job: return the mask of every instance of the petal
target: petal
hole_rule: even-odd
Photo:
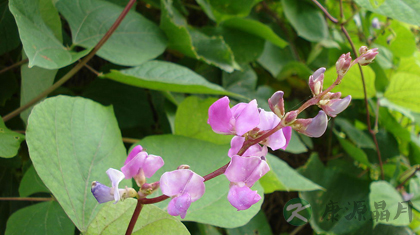
[[[179,214],[181,218],[184,219],[186,215],[186,213],[192,202],[190,195],[187,193],[185,193],[177,197],[175,197],[169,202],[167,210],[169,214],[173,216],[178,216]]]
[[[283,134],[286,140],[286,144],[282,147],[280,148],[284,150],[287,148],[287,147],[290,141],[292,133],[292,128],[290,126],[286,126],[288,127],[285,127],[281,129],[283,132]]]
[[[260,121],[257,127],[261,130],[265,131],[266,130],[270,130],[272,129],[280,123],[280,119],[277,115],[272,112],[268,112],[262,109],[260,109],[260,111],[259,115]]]
[[[142,146],[140,145],[138,145],[134,147],[130,152],[124,164],[124,165],[128,163],[130,161],[139,153],[143,150]]]
[[[266,161],[262,160],[261,157],[256,157],[252,156],[250,157],[244,157],[235,155],[227,168],[225,174],[229,181],[236,183],[242,186],[245,184],[250,187],[260,178],[270,170],[270,169]]]
[[[258,144],[256,144],[251,146],[241,155],[246,157],[249,156],[266,156],[268,151],[267,148],[262,146]],[[228,152],[228,156],[231,157],[237,154],[241,148],[245,140],[245,137],[238,136],[234,136],[231,141],[231,147]]]
[[[334,117],[338,114],[345,110],[347,108],[351,101],[351,95],[348,95],[348,96],[342,99],[335,99],[330,101],[330,103],[332,103],[328,112],[326,112],[329,116]]]
[[[245,186],[244,187],[240,187],[236,185],[232,185],[230,188],[228,195],[228,200],[231,204],[233,206],[239,210],[245,210],[249,208],[254,204],[258,202],[261,198],[261,196],[256,192],[258,191],[253,191],[249,188]]]
[[[121,168],[121,170],[124,174],[126,179],[128,179],[132,178],[138,174],[141,168],[143,168],[143,166],[148,155],[147,152],[140,152]]]
[[[308,136],[313,137],[319,137],[323,135],[326,129],[328,124],[328,120],[327,116],[323,111],[319,111],[318,115],[313,118],[311,122],[308,126],[305,132]]]
[[[282,128],[267,138],[267,146],[271,148],[272,150],[276,150],[281,148],[285,146],[286,144],[286,139],[283,133],[283,132]]]
[[[145,176],[145,177],[149,178],[152,177],[155,172],[161,168],[164,164],[164,163],[163,159],[159,156],[152,155],[148,155],[144,162],[142,169],[143,169]]]
[[[232,113],[235,118],[235,125],[236,135],[242,136],[242,135],[251,130],[255,128],[259,123],[260,122],[259,113],[256,100],[252,100],[249,104],[239,104],[233,107],[232,109]]]
[[[225,96],[213,103],[209,108],[208,115],[209,113],[208,123],[212,128],[213,131],[220,134],[233,134],[234,130],[233,124],[233,118],[231,110],[229,106],[229,97]]]
[[[165,172],[161,177],[160,182],[160,186],[162,193],[166,195],[171,197],[180,195],[184,193],[184,192],[188,192],[191,197],[191,200],[194,201],[198,200],[204,193],[205,189],[204,178],[200,176],[192,171],[188,169],[180,169],[173,171],[169,172]]]
[[[122,172],[112,168],[109,168],[106,172],[108,175],[111,181],[112,187],[114,194],[115,203],[116,201],[117,203],[120,199],[120,195],[118,189],[118,184],[124,179],[124,175]]]
[[[111,188],[98,182],[94,181],[91,186],[91,191],[93,195],[99,203],[103,203],[107,202],[112,201],[114,200],[114,196],[111,193]]]

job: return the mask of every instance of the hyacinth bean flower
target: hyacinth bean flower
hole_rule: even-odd
[[[323,135],[327,127],[328,123],[328,118],[324,111],[319,111],[318,115],[313,118],[307,119],[296,119],[291,125],[292,128],[297,131],[310,137],[315,137],[317,138]]]
[[[279,117],[283,117],[285,115],[284,104],[284,98],[283,100],[284,92],[282,91],[276,91],[268,100],[269,106],[272,111]]]
[[[226,96],[221,98],[212,104],[209,108],[208,114],[209,112],[208,124],[212,127],[213,131],[220,134],[235,135],[241,136],[256,127],[260,121],[259,118],[259,114],[256,100],[253,100],[249,103],[240,103],[231,108],[229,107],[230,99]]]
[[[104,203],[106,202],[115,200],[115,204],[117,202],[121,199],[121,193],[123,193],[119,191],[125,191],[125,189],[118,189],[118,186],[120,182],[124,179],[124,174],[116,169],[111,168],[106,171],[108,175],[111,182],[112,186],[111,188],[98,182],[94,181],[91,186],[91,191],[93,195],[97,200],[100,203]]]
[[[378,48],[369,49],[365,46],[362,46],[359,50],[359,52],[361,55],[359,60],[358,63],[363,66],[367,65],[371,63],[372,63],[376,56],[379,52],[378,53]]]
[[[185,218],[186,213],[192,202],[194,202],[200,198],[204,194],[205,188],[204,182],[204,178],[199,175],[188,169],[180,169],[173,171],[169,172],[165,172],[160,179],[160,187],[163,194],[172,198],[168,205],[168,213],[173,216],[178,216],[179,214],[181,218]]]
[[[260,156],[258,157],[266,156],[268,152],[268,150],[266,146],[262,146],[258,144],[257,144],[250,146],[243,154],[243,156]],[[234,136],[231,141],[231,147],[228,152],[228,157],[232,157],[238,153],[242,146],[245,141],[245,137],[238,136]]]
[[[152,177],[154,173],[164,165],[163,159],[159,156],[152,155],[148,155],[148,153],[143,150],[142,146],[138,145],[139,146],[134,147],[132,151],[129,154],[126,160],[124,166],[120,169],[124,174],[126,179],[134,178],[139,186],[143,185],[146,182],[144,177],[148,178]]]
[[[228,200],[231,204],[233,206],[239,210],[243,210],[247,209],[260,200],[260,198],[256,191],[253,191],[249,188],[253,186],[256,181],[257,181],[270,170],[269,166],[265,160],[265,157],[256,157],[252,156],[248,157],[243,157],[238,155],[234,155],[225,172],[225,175],[231,183],[228,195]]]
[[[348,96],[342,99],[338,99],[324,100],[320,101],[320,106],[327,115],[332,117],[336,117],[336,115],[340,113],[346,109],[350,103],[351,99],[351,95],[348,95]]]
[[[309,79],[308,83],[313,95],[315,96],[321,93],[323,88],[324,72],[325,74],[326,68],[321,67],[313,73],[314,74],[310,76]]]
[[[291,138],[292,130],[291,132],[291,127],[286,126],[277,131],[267,138],[261,142],[261,144],[266,145],[272,149],[273,150],[281,149],[285,150]],[[277,115],[272,112],[268,112],[262,109],[260,109],[260,122],[257,126],[257,127],[261,131],[267,131],[272,129],[277,126],[280,122],[281,121],[280,119]]]
[[[336,70],[338,74],[338,75],[343,76],[347,72],[350,67],[352,59],[350,53],[346,53],[348,54],[342,54],[338,60],[337,59],[336,66]]]

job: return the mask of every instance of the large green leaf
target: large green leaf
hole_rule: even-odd
[[[235,17],[243,17],[247,16],[250,12],[253,6],[261,0],[232,0],[228,1],[222,0],[198,0],[197,2],[204,10],[207,15],[212,19],[219,22]]]
[[[42,192],[46,193],[50,193],[50,191],[45,185],[40,178],[36,172],[34,167],[32,166],[28,168],[23,177],[20,183],[19,188],[19,195],[22,197],[27,197],[35,193],[39,193]]]
[[[158,136],[149,136],[139,142],[149,153],[161,156],[165,160],[165,165],[152,177],[150,182],[157,181],[164,172],[174,170],[180,165],[185,164],[189,165],[191,170],[203,176],[219,168],[228,163],[230,159],[227,155],[230,145],[220,145],[187,137],[171,135],[160,135]],[[230,204],[227,199],[227,195],[229,188],[229,182],[225,176],[222,175],[206,182],[206,191],[202,198],[191,204],[191,206],[188,210],[185,220],[209,224],[221,227],[232,228],[244,225],[259,211],[263,200],[263,189],[258,182],[251,188],[258,191],[262,198],[260,201],[247,210],[239,211]],[[167,208],[168,200],[155,205],[161,208]]]
[[[343,97],[349,95],[351,95],[353,99],[362,99],[364,96],[363,89],[363,85],[359,69],[357,65],[355,65],[347,72],[343,79],[341,83],[332,90],[332,92],[336,92],[340,91]],[[367,97],[370,98],[374,96],[376,92],[375,85],[375,74],[372,69],[368,66],[363,66],[362,68],[364,75],[365,82],[367,93]],[[325,72],[325,76],[323,85],[324,89],[328,88],[336,80],[337,76],[336,67],[331,67]]]
[[[232,28],[240,30],[256,36],[267,40],[268,41],[281,48],[284,48],[287,44],[288,43],[281,38],[275,33],[274,33],[272,29],[266,25],[258,21],[250,19],[237,18],[233,18],[223,22],[222,25],[229,28]]]
[[[263,67],[270,72],[273,77],[277,77],[277,76],[285,65],[294,60],[293,56],[289,47],[286,47],[282,49],[267,41],[266,41],[263,53],[261,55],[258,59],[258,61],[261,65]]]
[[[166,49],[166,39],[159,27],[135,11],[130,11],[116,30],[106,43],[97,53],[97,55],[115,64],[135,66],[154,58],[161,54]],[[121,7],[105,1],[95,0],[85,0],[81,1],[67,0],[57,0],[56,7],[69,23],[72,33],[72,39],[74,44],[90,49],[94,47],[97,43],[105,34],[123,10]]]
[[[39,176],[58,201],[70,218],[80,231],[84,232],[101,207],[90,193],[90,186],[92,181],[98,181],[108,185],[109,179],[105,172],[109,168],[120,168],[126,156],[126,152],[121,137],[119,128],[111,107],[105,107],[88,99],[59,96],[46,100],[34,107],[28,121],[27,132],[27,142],[31,159]],[[131,186],[131,181],[121,183],[122,188],[126,185]]]
[[[306,1],[282,0],[282,4],[284,8],[284,12],[286,16],[296,31],[297,31],[298,35],[307,40],[313,42],[318,42],[328,38],[328,28],[325,19],[320,10],[319,10],[312,4]]]
[[[420,26],[420,6],[417,0],[401,0],[397,1],[387,0],[383,2],[380,6],[374,6],[371,4],[371,0],[355,0],[356,3],[365,8],[369,10],[401,21]]]
[[[212,98],[208,98],[203,100],[195,96],[190,96],[183,101],[178,107],[176,112],[175,123],[175,134],[203,140],[218,144],[229,144],[232,136],[227,135],[223,135],[215,133],[207,123],[208,115],[208,110],[211,104],[212,104],[218,99]]]
[[[363,150],[359,148],[354,145],[349,141],[344,138],[341,137],[337,134],[336,136],[339,141],[340,144],[344,149],[347,153],[349,155],[355,160],[359,162],[368,166],[370,166],[370,163],[366,154]]]
[[[189,93],[216,94],[221,94],[237,96],[236,94],[226,91],[219,86],[209,82],[204,78],[187,68],[177,64],[168,62],[158,61],[149,61],[139,66],[132,68],[118,71],[114,70],[102,76],[122,83],[139,87],[157,90],[166,91]]]
[[[58,15],[56,9],[47,3],[47,0],[37,1],[11,0],[9,3],[10,10],[14,16],[18,26],[20,38],[22,42],[24,50],[29,60],[29,67],[38,66],[43,68],[52,69],[60,68],[71,64],[88,53],[88,50],[77,52],[72,51],[62,45],[61,39],[56,37],[58,36],[57,28],[49,28],[52,27],[56,27],[57,23],[50,22],[46,24],[46,20],[59,20],[59,17],[52,17],[52,15]]]
[[[67,216],[57,201],[52,201],[48,202],[44,202],[33,205],[22,209],[16,212],[8,219],[5,235],[21,235],[44,234],[54,234],[73,235],[75,227],[72,222]]]
[[[374,220],[374,225],[381,223],[382,224],[389,224],[397,226],[408,225],[410,224],[409,215],[408,210],[412,210],[406,201],[405,203],[399,192],[389,183],[385,181],[378,181],[376,182],[372,182],[370,188],[370,192],[369,196],[370,206],[372,211],[378,211],[379,215],[382,213],[380,212],[388,210],[390,215],[388,222],[384,219],[379,218],[378,220]],[[399,209],[399,206],[406,208],[405,213],[401,213],[396,219]],[[385,202],[385,208],[380,208],[381,203],[379,203],[383,201]]]
[[[263,211],[261,210],[258,214],[249,221],[246,225],[239,227],[230,229],[226,229],[227,235],[234,235],[255,234],[268,235],[272,235],[272,233],[270,225]]]
[[[117,204],[107,203],[99,212],[88,228],[86,235],[124,234],[127,228],[137,202],[135,199],[128,199]],[[189,234],[189,233],[185,226],[180,221],[153,205],[144,205],[138,219],[133,231],[133,235],[148,234],[164,235],[169,234],[178,235]]]
[[[52,70],[41,68],[36,66],[29,68],[26,64],[21,66],[21,97],[20,102],[21,106],[24,105],[44,91],[53,84],[56,75],[58,70]],[[21,118],[26,123],[29,115],[33,107],[31,107],[20,114]]]
[[[420,76],[414,74],[402,72],[398,72],[391,77],[390,83],[384,95],[387,99],[396,104],[410,109],[415,112],[420,112],[420,98],[418,92],[420,89]]]
[[[368,148],[375,149],[375,145],[370,136],[361,130],[357,128],[351,123],[346,119],[342,118],[337,118],[336,117],[335,122],[348,137],[355,143],[357,147],[362,148]]]
[[[20,44],[18,30],[17,32],[17,27],[13,17],[10,11],[9,12],[8,2],[7,0],[4,0],[0,1],[0,55],[11,50],[15,48]]]
[[[271,169],[266,175],[262,177],[260,182],[264,189],[264,193],[268,194],[276,191],[311,191],[323,189],[322,187],[314,183],[301,175],[295,170],[282,160],[268,153],[267,160]]]
[[[4,123],[3,119],[0,118],[0,157],[7,158],[15,157],[19,149],[21,143],[25,138],[25,136],[21,134],[12,131],[7,128]]]
[[[385,30],[383,34],[380,34],[375,42],[376,43],[390,50],[394,56],[399,57],[407,57],[412,56],[415,51],[417,50],[415,37],[411,31],[411,30],[401,23],[397,21],[392,21],[389,26],[389,30]]]
[[[172,0],[161,0],[162,7],[161,22],[160,26],[166,34],[169,39],[169,47],[182,53],[188,56],[216,66],[228,72],[232,72],[234,69],[238,69],[239,67],[234,60],[233,54],[229,46],[225,42],[221,36],[216,36],[210,37],[188,25],[186,20],[180,12],[172,6]]]

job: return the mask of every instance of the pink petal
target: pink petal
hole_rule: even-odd
[[[234,130],[233,123],[234,122],[233,118],[232,113],[229,106],[229,98],[226,96],[218,100],[209,107],[208,115],[209,113],[208,123],[212,128],[214,132],[221,134],[233,134]]]
[[[125,165],[121,168],[121,170],[124,174],[126,179],[128,179],[132,178],[138,174],[141,168],[143,168],[144,163],[148,155],[147,152],[140,152],[128,162],[126,161]]]
[[[169,214],[173,216],[178,216],[179,214],[181,218],[184,219],[186,215],[186,213],[192,202],[190,195],[187,193],[185,193],[177,197],[175,197],[169,202],[167,210]]]
[[[324,134],[328,124],[328,120],[327,116],[323,111],[319,111],[318,115],[314,117],[310,123],[305,131],[305,134],[311,137],[315,137],[317,138],[323,135]]]
[[[251,130],[255,128],[259,123],[260,122],[259,113],[256,100],[252,100],[250,103],[246,104],[241,103],[233,107],[232,110],[233,115],[236,119],[235,124],[236,135],[242,136],[242,135]]]
[[[244,157],[235,155],[227,168],[225,174],[229,181],[237,184],[240,186],[246,185],[250,187],[265,174],[270,170],[270,169],[266,161],[261,159],[261,157]]]
[[[349,94],[348,96],[342,99],[335,99],[330,101],[330,103],[332,103],[329,107],[328,111],[326,111],[327,115],[334,117],[338,114],[345,110],[348,106],[351,100],[351,96]]]
[[[290,126],[286,126],[288,127],[285,127],[281,129],[283,132],[283,134],[286,140],[286,144],[282,147],[280,148],[284,150],[287,148],[287,147],[290,141],[292,133],[292,128]]]
[[[161,168],[164,164],[164,163],[163,159],[159,156],[152,155],[148,155],[144,162],[143,167],[142,165],[143,172],[144,170],[145,177],[149,178],[152,177],[155,172]]]
[[[124,175],[122,172],[112,168],[109,168],[106,172],[108,175],[111,181],[112,187],[114,191],[114,196],[115,202],[117,202],[121,199],[120,198],[118,187],[119,183],[124,179]]]
[[[188,192],[191,198],[192,202],[197,200],[204,194],[205,188],[204,182],[204,178],[199,175],[188,169],[181,169],[169,172],[165,172],[161,177],[160,182],[160,186],[162,193],[166,195],[171,197],[180,195],[184,193],[184,192]]]
[[[256,192],[258,191],[253,191],[249,188],[245,186],[244,187],[240,187],[236,185],[232,185],[230,188],[228,195],[228,200],[231,204],[233,206],[239,210],[245,210],[249,208],[256,203],[261,199],[261,196]]]
[[[125,162],[126,165],[129,161],[130,161],[139,153],[143,150],[143,149],[141,145],[138,145],[134,147],[130,152]]]

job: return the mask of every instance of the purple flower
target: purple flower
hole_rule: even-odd
[[[277,131],[267,138],[261,142],[261,144],[266,145],[272,149],[273,150],[282,149],[286,149],[291,137],[291,128],[289,127],[285,127]],[[262,131],[267,131],[272,129],[277,126],[280,122],[280,118],[272,112],[266,112],[265,110],[261,109],[260,110],[260,122],[257,127]]]
[[[159,156],[152,155],[148,155],[147,152],[141,151],[144,149],[139,145],[135,147],[129,154],[126,160],[124,166],[120,169],[124,174],[126,179],[134,178],[139,186],[143,185],[145,182],[145,177],[148,178],[152,177],[154,173],[164,165],[163,159]]]
[[[257,144],[250,146],[243,154],[243,156],[266,156],[268,152],[268,150],[266,146],[262,146],[258,144]],[[228,156],[231,157],[237,154],[245,141],[245,137],[238,136],[234,136],[231,141],[231,147],[228,152]]]
[[[168,213],[171,215],[176,216],[180,215],[181,219],[185,218],[188,209],[192,202],[196,201],[204,194],[205,188],[204,182],[204,178],[199,175],[188,169],[180,169],[173,171],[169,172],[165,172],[161,177],[160,182],[160,186],[163,194],[173,198],[168,205]]]
[[[98,182],[94,181],[91,186],[91,191],[93,195],[97,200],[100,203],[104,203],[110,201],[115,200],[115,203],[119,201],[121,199],[120,192],[118,188],[118,184],[124,179],[124,174],[116,169],[111,168],[106,171],[110,179],[112,186],[111,188],[102,184]]]
[[[276,91],[268,100],[269,106],[270,108],[277,116],[282,117],[283,117],[285,113],[284,106],[284,98],[283,100],[284,92],[282,91]]]
[[[324,134],[328,124],[328,118],[324,111],[319,111],[318,115],[313,118],[307,119],[296,119],[296,121],[291,124],[292,128],[301,133],[306,135],[310,137],[319,137]]]
[[[261,198],[261,196],[256,192],[258,191],[253,191],[249,188],[245,186],[241,187],[233,183],[230,187],[228,195],[228,200],[231,204],[233,206],[239,210],[237,211],[244,210],[245,210],[249,208],[254,204],[258,202]]]
[[[247,209],[254,204],[260,200],[260,198],[255,191],[250,190],[249,187],[252,187],[256,181],[257,181],[270,170],[269,166],[265,160],[264,161],[265,157],[253,157],[255,156],[245,157],[234,155],[231,161],[225,172],[226,176],[231,183],[229,192],[228,197],[229,202],[236,208],[239,210],[243,210]]]
[[[212,128],[214,132],[221,134],[229,134],[241,136],[247,132],[251,130],[257,126],[259,122],[259,114],[256,100],[253,100],[249,103],[240,103],[231,108],[229,106],[229,98],[225,96],[214,103],[210,106],[209,110],[209,114],[208,123]]]
[[[320,106],[327,115],[333,117],[337,117],[335,116],[345,110],[348,106],[351,100],[351,96],[349,94],[348,96],[342,99],[334,99],[323,101],[320,102],[321,105]]]
[[[317,70],[309,77],[309,81],[308,83],[311,90],[314,96],[315,96],[321,93],[323,88],[324,72],[325,74],[326,69],[322,67]]]

